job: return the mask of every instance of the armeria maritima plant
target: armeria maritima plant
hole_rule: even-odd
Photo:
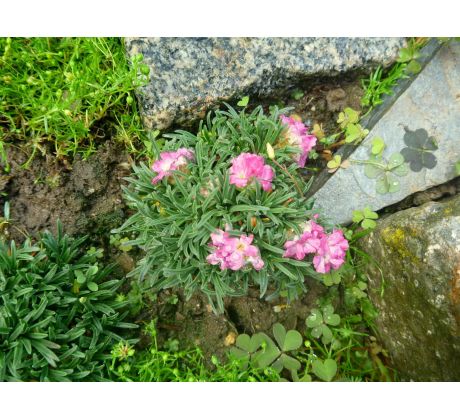
[[[343,263],[348,245],[340,230],[328,234],[311,210],[312,202],[305,197],[310,185],[298,174],[298,168],[304,166],[309,152],[315,145],[316,139],[299,120],[283,115],[287,112],[273,107],[267,117],[260,106],[250,113],[245,110],[238,112],[228,106],[227,110],[208,114],[206,121],[202,121],[196,135],[186,131],[180,131],[164,136],[167,140],[151,169],[143,164],[134,168],[134,176],[130,179],[131,185],[124,189],[126,198],[135,212],[117,232],[129,233],[133,239],[128,243],[139,247],[146,253],[130,275],[138,278],[145,286],[160,289],[178,286],[183,288],[187,297],[199,289],[206,294],[216,309],[223,311],[223,297],[245,295],[248,285],[257,284],[263,297],[270,287],[272,297],[282,293],[291,299],[307,289],[304,282],[306,276],[318,277],[338,267]],[[321,228],[311,233],[313,223]]]

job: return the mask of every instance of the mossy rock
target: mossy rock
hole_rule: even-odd
[[[371,299],[380,312],[376,322],[379,337],[389,351],[395,366],[399,371],[402,379],[421,381],[460,381],[460,196],[458,195],[447,201],[428,203],[420,207],[412,208],[394,214],[380,221],[376,229],[368,236],[361,240],[362,247],[377,263],[368,265],[369,289]]]

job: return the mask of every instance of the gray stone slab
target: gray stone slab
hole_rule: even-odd
[[[422,129],[426,131],[426,135],[435,139],[439,149],[432,151],[438,163],[431,170],[425,167],[418,171],[409,170],[406,176],[398,178],[400,182],[400,191],[381,195],[376,192],[376,180],[364,176],[365,165],[354,163],[347,169],[339,169],[313,196],[315,200],[314,207],[320,210],[335,223],[344,224],[351,222],[352,211],[369,206],[374,210],[378,210],[397,202],[412,194],[446,182],[456,176],[455,163],[460,160],[460,43],[456,42],[443,47],[439,51],[407,89],[373,127],[365,140],[348,158],[352,161],[368,160],[370,155],[370,142],[377,136],[383,138],[387,146],[383,156],[387,159],[393,152],[401,152],[407,145],[404,140],[406,134]]]
[[[185,125],[205,116],[206,111],[224,101],[232,101],[245,95],[268,96],[306,80],[316,77],[331,76],[347,72],[366,69],[380,65],[386,66],[395,60],[401,47],[405,45],[405,38],[125,38],[128,55],[143,54],[145,63],[151,68],[151,82],[138,92],[145,125],[149,128],[165,129],[174,124]]]

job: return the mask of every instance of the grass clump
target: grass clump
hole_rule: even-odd
[[[123,142],[133,154],[143,135],[136,102],[133,97],[135,89],[148,81],[149,68],[142,63],[142,55],[134,56],[129,67],[121,40],[116,38],[0,38],[0,151],[3,161],[7,160],[7,148],[12,145],[22,148],[29,156],[26,167],[38,152],[44,154],[51,150],[59,159],[81,153],[86,157],[94,151],[98,143],[112,136]]]

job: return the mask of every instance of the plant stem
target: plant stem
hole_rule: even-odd
[[[284,172],[288,175],[293,182],[298,192],[302,195],[303,195],[303,193],[299,186],[297,182],[294,178],[283,165],[279,164],[277,161],[273,160],[274,163]]]

